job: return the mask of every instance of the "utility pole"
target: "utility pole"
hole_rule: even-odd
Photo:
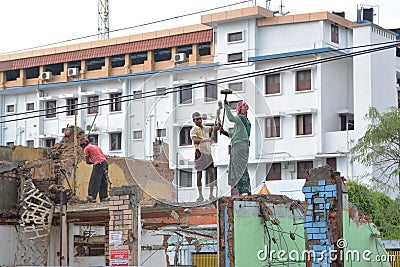
[[[101,39],[108,39],[109,37],[109,7],[108,0],[98,0],[98,38]]]

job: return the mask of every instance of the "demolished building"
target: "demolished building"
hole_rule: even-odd
[[[109,202],[88,203],[84,201],[91,167],[82,161],[82,153],[76,145],[76,139],[67,134],[60,143],[49,149],[19,147],[1,147],[0,152],[1,211],[0,232],[3,238],[0,245],[9,249],[0,252],[1,266],[35,265],[114,266],[175,266],[191,264],[195,266],[264,266],[268,264],[282,264],[289,266],[376,266],[362,258],[347,260],[343,258],[333,259],[326,253],[334,250],[345,256],[358,251],[371,251],[370,257],[388,257],[380,239],[379,231],[370,220],[348,201],[345,183],[338,173],[334,173],[329,166],[313,169],[309,172],[303,190],[306,201],[300,202],[281,195],[259,195],[224,197],[213,203],[178,203],[175,189],[173,185],[174,172],[167,168],[168,164],[160,152],[157,161],[146,161],[127,158],[108,157],[111,186]],[[389,260],[380,262],[381,266],[389,266]],[[83,133],[79,130],[70,128],[78,135]],[[285,257],[282,252],[291,253]]]

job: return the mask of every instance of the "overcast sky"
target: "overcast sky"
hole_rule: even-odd
[[[98,22],[98,0],[0,0],[0,7],[1,13],[0,20],[1,30],[0,53],[4,53],[72,39],[97,34]],[[235,3],[241,2],[241,0],[180,0],[158,1],[150,0],[145,1],[133,0],[109,0],[109,14],[110,31],[183,15]],[[347,19],[354,21],[356,17],[357,4],[375,6],[376,15],[374,22],[385,28],[400,28],[400,0],[357,0],[283,0],[284,10],[294,14],[322,11],[345,11]],[[193,15],[163,23],[159,23],[144,27],[121,31],[111,32],[109,37],[117,37],[131,34],[200,23],[200,15]],[[270,0],[269,9],[277,11],[282,0]],[[255,4],[266,7],[266,0],[257,0]],[[232,9],[252,5],[252,1],[244,4],[234,6]],[[90,39],[82,39],[78,42],[97,40],[97,36]]]

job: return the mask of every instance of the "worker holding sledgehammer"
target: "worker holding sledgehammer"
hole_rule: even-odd
[[[221,94],[225,94],[224,107],[224,114],[225,112],[229,121],[234,122],[234,129],[232,133],[229,133],[223,129],[223,122],[220,128],[220,132],[231,139],[231,151],[228,178],[228,183],[232,188],[236,188],[239,194],[251,194],[250,179],[247,166],[249,154],[249,139],[251,128],[251,124],[247,117],[248,105],[242,101],[238,103],[236,108],[237,116],[233,115],[230,110],[227,99],[227,94],[231,94],[230,90],[221,90]]]

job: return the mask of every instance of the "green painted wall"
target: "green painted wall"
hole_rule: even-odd
[[[373,223],[365,223],[357,225],[354,221],[349,221],[349,211],[343,211],[343,227],[345,239],[347,243],[344,253],[345,266],[360,267],[376,267],[380,266],[385,267],[390,267],[387,251],[384,248],[382,244],[381,239],[373,236],[374,234],[379,236],[379,231]],[[386,259],[387,260],[382,262],[382,259]],[[355,255],[359,255],[359,258]]]
[[[273,224],[269,221],[264,225],[262,218],[259,215],[259,208],[257,202],[252,202],[234,201],[234,240],[235,262],[235,267],[249,267],[268,266],[268,263],[271,262],[267,254],[268,248],[277,251],[271,255],[277,259],[278,255],[279,250],[295,253],[305,250],[304,227],[300,224],[294,225],[294,221],[288,204],[276,205],[275,210],[271,208],[280,222],[279,226]],[[289,254],[280,258],[287,258],[284,265],[278,264],[277,266],[288,266],[287,263],[294,267],[301,266],[305,266],[305,262],[300,263],[296,262],[289,262]],[[295,240],[290,239],[290,231],[295,233]],[[276,245],[272,240],[272,236],[277,240]],[[295,254],[291,254],[292,258],[299,258]],[[303,220],[296,219],[296,223],[301,223]],[[285,217],[279,216],[285,213]],[[278,260],[273,261],[276,265]],[[276,217],[272,215],[271,219]]]

